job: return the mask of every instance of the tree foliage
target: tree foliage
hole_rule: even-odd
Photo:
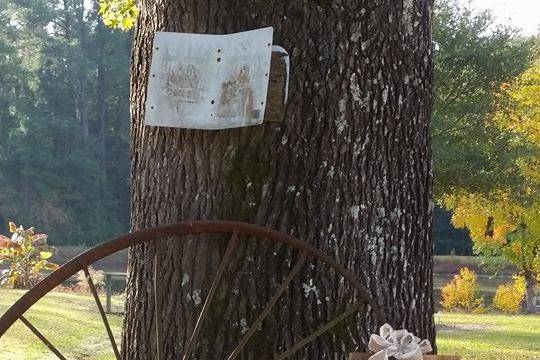
[[[517,140],[523,138],[530,143],[536,145],[540,143],[540,107],[539,103],[540,95],[540,56],[537,55],[536,59],[529,68],[525,70],[522,74],[512,81],[502,85],[501,91],[498,95],[498,104],[497,111],[494,115],[494,121],[498,127],[505,131],[515,134]],[[525,171],[537,181],[540,176],[537,168],[530,168]],[[531,165],[538,165],[536,162]]]
[[[489,191],[476,192],[472,191],[457,191],[444,197],[445,204],[454,211],[453,221],[456,226],[468,228],[475,243],[475,247],[480,253],[502,256],[516,265],[528,282],[528,287],[533,290],[540,272],[540,133],[540,58],[533,62],[532,66],[515,79],[503,85],[497,99],[497,109],[488,120],[509,138],[507,152],[512,155],[513,163],[511,168],[515,173],[515,181],[508,184],[495,183]],[[533,310],[532,295],[530,291],[527,295],[528,308]]]
[[[137,19],[139,13],[139,9],[135,0],[101,0],[99,13],[102,15],[104,24],[114,29],[119,29],[126,31],[133,28]]]
[[[493,17],[489,11],[474,13],[465,3],[453,0],[436,1],[435,18],[433,33],[435,48],[435,73],[436,95],[432,123],[435,194],[439,206],[444,207],[444,197],[462,192],[486,193],[495,187],[516,183],[519,177],[514,159],[516,153],[525,150],[512,143],[511,136],[486,119],[497,107],[497,94],[501,86],[524,70],[528,64],[533,40],[524,38],[515,30],[507,26],[495,26]],[[435,222],[436,249],[447,255],[449,248],[461,252],[471,243],[465,235],[452,229],[452,225],[444,219],[444,211],[440,210]]]
[[[60,2],[52,0],[0,1],[0,219],[18,219],[25,223],[32,223],[51,235],[56,244],[95,244],[127,229],[129,206],[127,181],[129,172],[128,163],[128,63],[130,42],[129,35],[108,30],[102,23],[95,2],[91,8],[85,7],[83,1],[71,0]]]
[[[519,267],[521,271],[538,273],[540,269],[540,145],[539,139],[540,119],[540,61],[536,60],[531,67],[513,81],[503,85],[498,97],[497,109],[491,118],[492,124],[507,134],[514,148],[519,147],[527,150],[512,153],[514,162],[512,168],[518,181],[504,186],[493,186],[491,190],[479,192],[463,191],[447,195],[444,199],[445,204],[454,211],[453,219],[455,226],[468,228],[477,247],[481,249],[496,249]]]
[[[19,288],[28,289],[41,279],[41,273],[45,270],[56,270],[59,266],[47,260],[53,256],[51,249],[47,247],[46,241],[47,239],[47,234],[36,234],[34,228],[24,229],[22,226],[18,227],[12,222],[8,225],[13,236],[7,237],[0,235],[0,265],[7,263],[10,267],[3,271],[0,277],[0,285],[12,288]]]
[[[433,32],[435,47],[435,72],[436,98],[433,115],[433,154],[436,197],[440,201],[445,195],[464,190],[478,192],[492,189],[495,184],[506,185],[516,181],[515,174],[514,153],[507,151],[512,145],[510,136],[485,118],[495,110],[497,92],[502,85],[525,70],[529,62],[532,40],[520,37],[516,30],[506,26],[495,26],[493,17],[489,11],[474,13],[464,4],[455,0],[443,0],[437,2]]]

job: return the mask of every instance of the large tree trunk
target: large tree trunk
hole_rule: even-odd
[[[131,77],[132,147],[132,230],[190,219],[231,219],[251,222],[280,230],[307,241],[355,272],[385,310],[393,327],[406,327],[421,337],[434,340],[432,284],[432,182],[429,127],[432,97],[431,0],[314,1],[286,0],[226,0],[200,1],[176,0],[144,0],[141,5],[141,13],[135,37]],[[275,30],[274,41],[290,51],[292,70],[290,97],[285,121],[241,129],[218,131],[198,131],[144,126],[144,105],[154,32],[158,30],[205,33],[230,33],[273,25]],[[166,294],[161,307],[164,332],[162,359],[178,359],[192,329],[216,266],[219,248],[204,240],[176,246],[171,242],[160,257],[159,280]],[[285,304],[267,321],[267,335],[249,348],[249,358],[269,358],[312,331],[320,313],[331,313],[348,300],[348,291],[339,291],[338,279],[322,269],[307,267],[285,296]],[[287,273],[283,256],[244,247],[242,255],[254,259],[251,270],[262,277],[241,284],[242,302],[235,300],[234,291],[210,316],[198,359],[220,359],[233,348],[245,324],[270,297],[272,286]],[[123,346],[124,359],[154,359],[152,278],[155,247],[143,246],[131,250]],[[363,349],[376,324],[370,311],[357,316],[357,329],[323,338],[299,355],[314,359],[343,358],[356,347]],[[311,293],[302,289],[301,282],[319,287]]]

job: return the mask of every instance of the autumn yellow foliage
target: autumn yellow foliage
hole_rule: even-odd
[[[540,143],[540,108],[539,104],[540,94],[540,57],[533,62],[531,67],[511,82],[503,85],[499,97],[499,103],[498,110],[494,115],[494,120],[498,126],[506,130],[527,137],[531,142]]]
[[[468,228],[472,239],[478,244],[499,246],[507,243],[507,234],[516,228],[516,224],[520,221],[525,210],[522,205],[516,203],[511,200],[511,194],[505,191],[497,190],[492,192],[489,197],[485,194],[467,193],[457,193],[446,197],[446,205],[453,210],[452,223],[459,228]]]
[[[465,267],[461,269],[459,274],[454,276],[450,283],[449,283],[442,288],[442,299],[441,304],[445,310],[457,310],[480,313],[485,311],[484,300],[479,293],[479,286],[477,280],[477,276],[475,272]]]
[[[457,228],[468,228],[477,253],[492,256],[501,256],[516,266],[519,273],[526,276],[529,281],[540,274],[540,56],[537,56],[528,69],[519,76],[501,87],[497,100],[497,110],[485,121],[499,128],[501,135],[516,147],[508,153],[512,158],[511,164],[501,176],[512,175],[504,182],[482,189],[456,189],[442,197],[442,203],[453,212],[452,221]],[[532,307],[532,296],[527,299]]]
[[[493,306],[494,308],[503,312],[515,314],[520,312],[523,302],[525,298],[526,286],[526,279],[522,276],[514,276],[514,280],[511,284],[501,285],[497,288],[495,296],[493,300]]]

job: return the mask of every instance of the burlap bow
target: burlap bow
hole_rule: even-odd
[[[397,360],[423,360],[423,355],[432,351],[432,348],[429,340],[422,340],[405,330],[395,330],[388,324],[384,324],[380,329],[380,335],[372,334],[370,340],[368,349],[375,353],[368,360],[388,360],[391,356]]]

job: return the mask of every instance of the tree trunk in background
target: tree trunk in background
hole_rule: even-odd
[[[306,240],[354,272],[386,310],[389,322],[395,327],[405,327],[424,338],[434,339],[432,284],[432,181],[429,128],[432,96],[431,0],[310,1],[270,0],[217,0],[209,2],[181,0],[143,0],[133,52],[131,78],[132,148],[132,230],[191,219],[235,219],[267,226]],[[158,30],[217,34],[274,26],[274,42],[290,51],[292,70],[286,121],[241,129],[218,131],[198,131],[144,126],[144,105],[154,32]],[[203,240],[179,245],[168,244],[160,259],[159,280],[166,292],[162,305],[164,359],[178,359],[195,323],[222,250]],[[249,347],[249,358],[267,359],[313,331],[311,324],[318,313],[332,312],[347,300],[329,272],[309,266],[284,296],[285,304],[267,322],[268,336]],[[204,341],[196,359],[223,359],[236,343],[244,325],[270,297],[272,278],[277,282],[288,272],[282,257],[244,247],[243,255],[254,258],[255,268],[261,278],[241,284],[242,303],[232,295],[209,315]],[[131,249],[123,346],[124,359],[154,359],[154,312],[152,287],[154,246]],[[376,324],[368,310],[357,317],[357,330],[328,336],[298,355],[314,359],[345,359],[347,350],[364,349]],[[311,293],[302,289],[301,281],[319,288]]]
[[[75,100],[75,117],[78,121],[81,128],[81,136],[84,143],[90,134],[90,126],[87,112],[88,108],[87,101],[87,83],[88,79],[84,70],[84,60],[83,60],[86,41],[86,33],[84,13],[85,12],[84,1],[78,0],[69,5],[74,7],[73,31],[74,38],[77,39],[78,50],[74,58],[77,69],[76,73],[72,80],[73,84]]]
[[[97,113],[99,120],[99,147],[100,145],[99,153],[102,173],[105,180],[104,183],[108,180],[107,167],[107,146],[106,142],[107,130],[107,104],[106,100],[107,82],[107,75],[103,59],[105,47],[104,38],[105,26],[100,18],[95,30],[98,35],[97,48],[96,50],[99,55],[97,66]],[[96,13],[99,5],[96,1],[94,5]]]
[[[536,313],[535,293],[538,283],[536,278],[536,274],[530,272],[526,272],[525,277],[526,282],[525,305],[525,311],[528,313]]]

